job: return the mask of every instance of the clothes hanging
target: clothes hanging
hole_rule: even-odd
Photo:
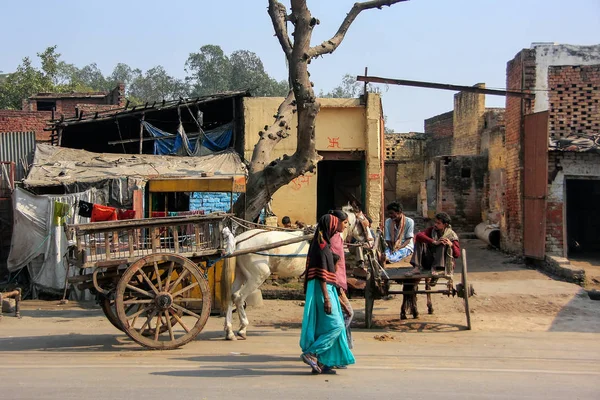
[[[129,210],[119,209],[117,213],[117,219],[120,220],[124,220],[135,219],[135,210]]]
[[[82,217],[91,218],[92,214],[92,212],[93,204],[82,200],[79,200],[78,204],[79,208],[78,215]]]
[[[55,226],[62,226],[65,222],[66,217],[71,216],[71,207],[69,204],[60,202],[58,201],[54,201],[53,224]]]
[[[92,209],[91,222],[95,222],[108,221],[117,220],[117,209],[112,207],[105,206],[96,204],[94,204]]]

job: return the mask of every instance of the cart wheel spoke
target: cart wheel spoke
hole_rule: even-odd
[[[162,320],[160,312],[157,316],[157,320],[155,329],[154,334],[154,340],[157,341],[160,334],[160,329]]]
[[[128,284],[127,283],[126,287],[131,290],[133,290],[148,297],[152,298],[156,297],[154,295],[144,290],[132,285]]]
[[[133,300],[127,300],[123,301],[123,304],[129,305],[132,304],[150,304],[154,302],[154,300],[150,299],[137,299]]]
[[[171,279],[171,277],[173,273],[173,269],[175,262],[173,261],[171,261],[168,268],[167,276],[167,280],[165,284],[165,291],[169,291]]]
[[[195,282],[191,284],[175,293],[172,294],[172,298],[173,296],[174,298],[192,289],[198,286],[200,284],[197,282]]]
[[[164,313],[169,334],[171,342],[175,340],[174,332],[173,331],[173,327],[171,323],[171,317],[169,311],[165,311]]]
[[[184,270],[179,276],[172,286],[169,287],[169,292],[170,292],[176,289],[180,282],[187,276],[189,272],[188,270]]]
[[[150,287],[155,294],[158,294],[159,292],[159,291],[147,275],[143,270],[144,269],[139,269],[138,273],[140,273],[143,278]]]
[[[140,304],[138,307],[138,310],[133,314],[127,316],[127,318],[128,320],[133,319],[132,325],[136,324],[135,323],[135,322],[140,315],[145,312],[151,308],[151,306],[142,307]]]
[[[151,321],[154,316],[156,313],[156,311],[152,311],[151,313],[146,316],[146,320],[140,329],[138,329],[138,333],[142,333],[146,327],[151,328]]]
[[[176,314],[172,314],[173,316],[177,321],[183,328],[186,332],[187,333],[191,332],[190,331],[190,330],[180,317]]]
[[[177,310],[183,312],[181,313],[187,314],[196,318],[200,320],[201,316],[183,307],[176,304],[171,305]]]
[[[154,268],[154,270],[159,291],[162,291],[162,284],[159,271],[157,260],[153,262]]]

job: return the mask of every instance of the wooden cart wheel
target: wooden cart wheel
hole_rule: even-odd
[[[372,326],[373,311],[374,303],[375,290],[374,275],[374,269],[372,265],[372,261],[371,257],[367,257],[368,262],[367,267],[367,272],[365,290],[365,328],[369,330]]]
[[[463,286],[464,294],[463,298],[467,324],[467,329],[471,331],[471,322],[469,304],[470,289],[468,285],[467,272],[467,260],[466,253],[465,249],[462,249],[462,271],[461,282]]]
[[[117,314],[124,331],[130,338],[143,346],[153,349],[175,349],[194,339],[202,330],[210,315],[211,301],[208,282],[198,266],[190,260],[175,254],[152,254],[136,261],[128,268],[119,281],[116,291],[116,304]]]
[[[115,304],[115,300],[110,295],[98,294],[98,301],[101,308],[103,312],[111,324],[116,328],[123,331],[123,329],[117,315]]]

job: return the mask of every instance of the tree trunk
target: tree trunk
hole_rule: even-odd
[[[291,14],[287,16],[286,7],[276,0],[269,0],[268,12],[270,16],[278,39],[287,59],[289,67],[289,79],[292,85],[292,91],[280,106],[274,123],[259,133],[260,138],[254,149],[249,171],[246,193],[241,195],[234,205],[233,212],[238,216],[251,221],[255,220],[277,190],[307,172],[314,172],[320,157],[316,150],[315,131],[316,116],[320,110],[320,104],[316,98],[308,69],[308,65],[313,58],[327,53],[333,53],[341,43],[348,29],[358,14],[363,10],[387,6],[407,0],[377,0],[354,4],[336,33],[331,39],[311,48],[312,31],[319,21],[311,15],[305,0],[291,0]],[[292,114],[297,111],[298,116],[297,137],[297,145],[295,154],[271,161],[271,151],[280,140],[288,136],[289,124]],[[294,24],[293,44],[287,33],[288,23]]]

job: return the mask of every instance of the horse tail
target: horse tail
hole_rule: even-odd
[[[222,268],[220,285],[221,291],[221,308],[222,312],[226,311],[229,304],[232,300],[232,287],[234,278],[235,270],[235,264],[236,260],[235,257],[226,257],[223,262],[223,268]]]

